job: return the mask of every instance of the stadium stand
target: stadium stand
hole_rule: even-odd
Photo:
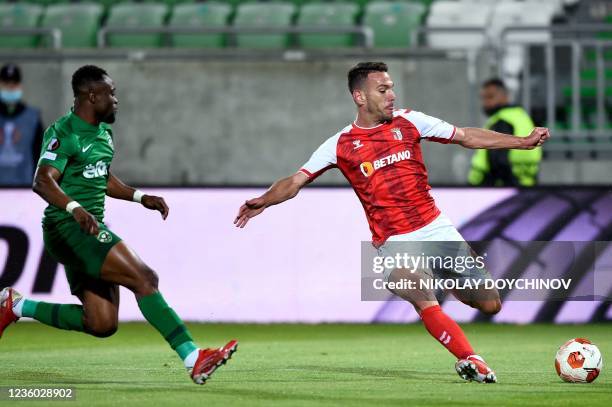
[[[111,7],[122,2],[125,2],[125,0],[93,0],[98,4],[99,4],[103,6],[105,11],[105,15],[107,15]]]
[[[162,27],[166,16],[168,12],[168,8],[166,4],[158,3],[121,3],[111,7],[107,22],[106,27],[111,29],[118,28],[151,28]],[[112,47],[161,47],[163,44],[163,37],[160,33],[144,34],[120,33],[108,33],[107,44]]]
[[[206,3],[188,4],[182,4],[176,5],[173,9],[172,16],[168,25],[170,27],[183,27],[208,28],[225,27],[232,11],[231,5],[225,3],[211,2]],[[171,45],[175,47],[186,48],[221,48],[225,46],[226,42],[226,34],[170,34]]]
[[[156,3],[160,2],[165,4],[169,6],[169,7],[173,7],[180,4],[187,4],[194,3],[197,1],[195,0],[143,0],[144,2],[151,3]]]
[[[523,47],[516,43],[542,43],[548,41],[552,34],[546,31],[504,32],[507,28],[538,27],[545,29],[551,26],[554,15],[560,11],[562,4],[557,0],[538,1],[534,0],[521,1],[511,0],[505,0],[496,5],[493,11],[488,34],[493,45],[502,47],[502,41],[512,42],[503,46],[502,72],[509,88],[516,90],[519,86],[519,76],[523,66]]]
[[[262,28],[275,27],[290,27],[296,11],[296,5],[286,2],[272,2],[270,3],[247,3],[238,5],[235,18],[233,23],[234,27],[258,27]],[[290,42],[290,34],[240,34],[236,36],[236,45],[241,48],[264,49],[272,49],[285,48]]]
[[[486,31],[489,25],[491,15],[493,11],[494,2],[462,1],[440,0],[432,4],[426,24],[426,29],[451,29],[451,32],[429,32],[427,36],[427,43],[430,47],[440,49],[474,49],[479,48],[485,45],[487,41],[487,36]],[[467,29],[474,30],[470,32],[466,32]]]
[[[332,3],[309,3],[301,7],[297,23],[298,26],[327,28],[338,27],[351,27],[355,25],[355,21],[359,8],[357,4],[346,2],[334,2]],[[347,47],[353,45],[354,41],[351,34],[299,34],[299,43],[306,48],[324,48]]]
[[[19,3],[6,3],[0,5],[0,22],[2,28],[17,29],[29,29],[38,27],[39,21],[43,11],[43,7],[35,4]],[[39,36],[36,34],[25,33],[17,35],[3,35],[0,44],[0,48],[29,48],[36,47],[39,42]]]
[[[54,4],[58,4],[69,3],[69,0],[22,0],[19,2],[24,3],[37,4],[42,6],[46,6]]]
[[[418,3],[394,1],[371,1],[366,6],[364,14],[363,25],[371,27],[374,31],[374,46],[378,48],[408,47],[416,45],[416,31],[421,24],[424,15],[427,9],[426,5],[422,3]]]
[[[55,4],[47,6],[41,25],[44,27],[61,29],[62,35],[62,46],[65,48],[78,48],[95,47],[97,40],[97,33],[103,12],[103,6],[99,4],[89,3],[77,3],[75,4]],[[49,46],[48,42],[49,38],[43,38],[43,46]]]

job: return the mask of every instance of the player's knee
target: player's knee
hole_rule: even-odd
[[[155,271],[148,267],[147,266],[144,275],[145,273],[145,282],[148,286],[154,290],[157,290],[159,281],[159,277]]]
[[[118,328],[118,320],[111,318],[107,318],[109,319],[85,320],[85,328],[88,333],[96,337],[103,338],[109,337],[116,333]]]
[[[488,315],[494,315],[500,312],[502,308],[501,300],[497,299],[495,300],[485,301],[478,304],[478,309],[482,312]]]
[[[158,287],[159,279],[157,273],[146,265],[140,271],[140,281],[137,288],[136,293],[140,295],[149,295],[157,291]]]

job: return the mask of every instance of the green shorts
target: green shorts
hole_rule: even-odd
[[[84,282],[90,279],[99,279],[102,266],[108,253],[113,246],[121,241],[120,237],[116,235],[103,224],[99,223],[99,232],[97,236],[86,234],[75,220],[70,219],[56,224],[50,225],[43,224],[43,236],[45,247],[53,258],[65,266],[66,275],[72,294],[76,295],[83,287]]]

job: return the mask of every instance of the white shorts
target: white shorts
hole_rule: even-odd
[[[464,241],[464,239],[452,223],[449,218],[442,214],[440,214],[437,218],[427,225],[417,230],[400,235],[396,235],[389,237],[385,243],[381,247],[385,246],[386,242],[396,242],[439,241]]]
[[[473,257],[474,253],[469,245],[446,216],[440,214],[434,221],[418,230],[403,234],[389,237],[385,243],[378,248],[378,255],[382,257],[410,256],[415,257],[435,257],[444,258],[448,257],[459,258]],[[486,269],[464,268],[451,268],[429,267],[427,274],[437,278],[479,278],[488,276]],[[383,273],[386,282],[394,268],[386,268]]]

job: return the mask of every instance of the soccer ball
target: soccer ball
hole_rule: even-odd
[[[572,382],[589,383],[595,380],[598,376],[601,370],[603,362],[601,354],[598,348],[588,340],[583,338],[576,338],[568,341],[558,349],[555,359],[555,367],[558,375],[566,382]]]

